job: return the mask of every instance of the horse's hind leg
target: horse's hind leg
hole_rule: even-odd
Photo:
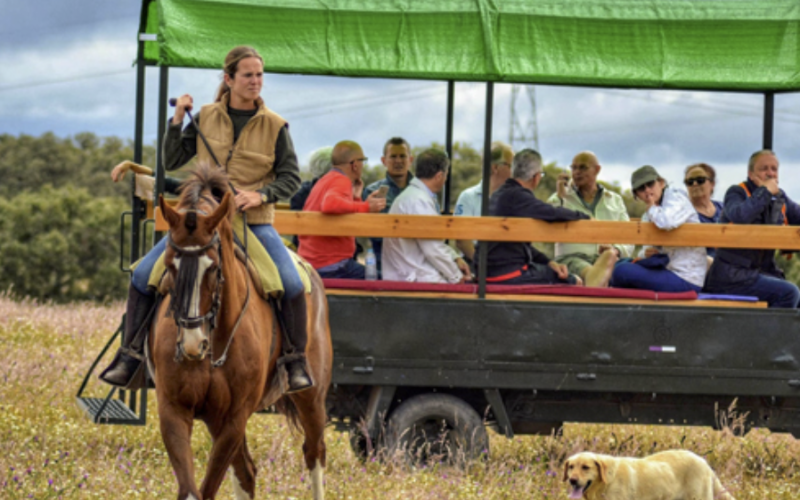
[[[202,500],[214,499],[225,476],[226,471],[240,452],[245,436],[245,431],[247,418],[233,417],[231,419],[217,422],[206,422],[213,441],[212,447],[209,457],[205,477],[201,486]]]
[[[303,446],[303,451],[306,465],[310,472],[314,500],[324,500],[324,468],[326,464],[326,446],[324,440],[324,431],[327,418],[324,398],[326,390],[319,394],[313,389],[290,396],[298,411],[298,418],[304,431],[305,439]]]
[[[256,468],[248,449],[246,439],[241,444],[240,451],[234,457],[232,464],[232,474],[230,474],[231,480],[233,484],[236,500],[250,500],[254,499],[255,489]]]
[[[160,427],[163,440],[179,486],[178,500],[203,500],[194,481],[194,471],[193,456],[191,447],[192,417],[185,409],[172,406],[159,400],[159,407]]]

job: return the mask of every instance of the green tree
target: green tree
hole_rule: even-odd
[[[93,197],[86,188],[76,188],[70,184],[56,189],[48,184],[35,191],[26,191],[11,199],[0,198],[0,213],[5,214],[0,221],[0,290],[10,290],[12,295],[18,297],[27,296],[60,302],[78,300],[104,300],[123,297],[127,278],[118,268],[118,224],[120,213],[126,209],[125,201],[119,197]]]
[[[0,186],[0,197],[9,198],[25,191],[35,191],[48,183],[59,188],[69,183],[86,188],[96,196],[118,196],[126,199],[130,196],[128,183],[112,183],[109,174],[114,165],[124,160],[133,160],[133,146],[131,141],[124,141],[116,137],[99,138],[93,133],[85,132],[63,139],[57,138],[53,133],[46,133],[38,138],[23,134],[18,137],[6,134],[0,134],[0,179],[4,179]],[[155,166],[155,148],[151,146],[143,149],[144,165]]]

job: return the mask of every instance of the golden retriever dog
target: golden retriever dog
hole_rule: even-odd
[[[564,465],[563,480],[570,485],[569,499],[604,500],[734,500],[721,484],[716,475],[704,459],[691,452],[683,450],[671,450],[658,453],[641,459],[617,457],[587,452],[579,453],[568,458]]]

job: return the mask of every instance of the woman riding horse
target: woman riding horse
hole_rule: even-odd
[[[290,340],[288,356],[284,359],[289,373],[288,392],[302,391],[314,385],[304,355],[307,342],[306,309],[304,287],[292,259],[272,224],[274,217],[274,204],[278,199],[291,197],[300,186],[299,166],[286,121],[266,107],[260,96],[263,80],[263,59],[252,47],[240,46],[230,51],[225,59],[223,81],[218,90],[215,102],[202,108],[195,118],[213,153],[199,141],[195,123],[191,123],[181,132],[185,112],[193,108],[193,98],[187,94],[177,99],[175,112],[164,140],[165,170],[177,169],[196,155],[200,161],[212,163],[212,158],[219,159],[237,191],[234,201],[239,211],[246,212],[248,224],[277,266],[284,286],[284,293],[278,309]],[[127,305],[127,313],[122,346],[109,367],[99,377],[111,385],[128,388],[141,383],[142,355],[147,320],[154,305],[155,295],[148,287],[148,281],[153,267],[165,248],[165,239],[161,239],[142,260],[133,273]]]

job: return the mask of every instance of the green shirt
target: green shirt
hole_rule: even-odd
[[[593,217],[597,220],[608,221],[630,221],[624,201],[620,195],[607,189],[603,189],[599,186],[597,187],[602,190],[592,212],[576,189],[570,188],[566,196],[563,200],[555,193],[548,199],[548,203],[557,206],[562,206],[569,209],[575,210]],[[583,254],[595,258],[598,254],[598,244],[586,243],[555,243],[555,258],[575,254]],[[620,251],[620,257],[629,257],[633,254],[634,245],[611,244]]]

